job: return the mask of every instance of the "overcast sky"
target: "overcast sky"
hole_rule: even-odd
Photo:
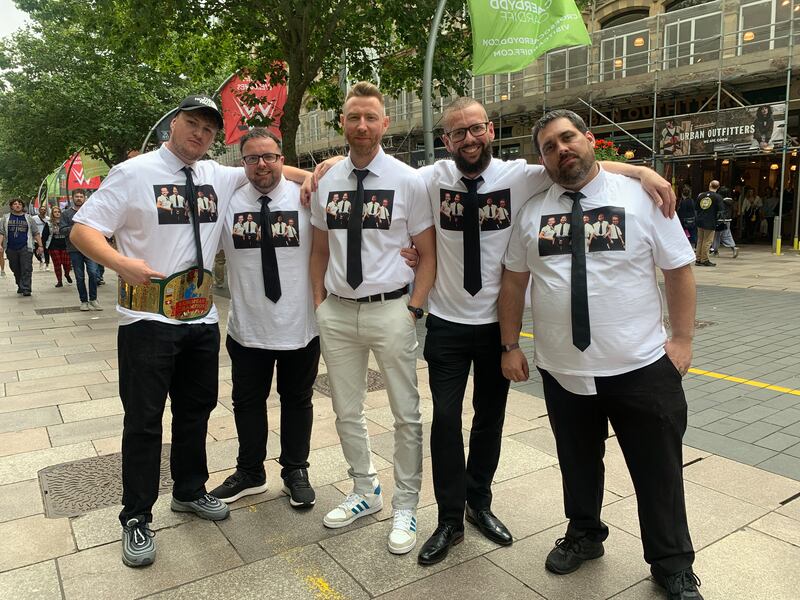
[[[0,37],[6,37],[22,26],[27,16],[27,14],[18,10],[12,0],[0,0]]]

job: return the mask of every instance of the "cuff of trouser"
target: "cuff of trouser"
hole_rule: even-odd
[[[379,487],[379,481],[377,477],[373,478],[360,478],[354,479],[354,492],[360,495],[371,494],[375,493],[375,489]]]

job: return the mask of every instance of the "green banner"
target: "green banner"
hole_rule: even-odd
[[[591,44],[590,38],[574,0],[469,0],[473,39],[473,75],[514,72],[521,70],[547,51],[559,47]]]
[[[81,152],[80,155],[83,167],[83,171],[84,177],[88,180],[98,176],[106,177],[110,169],[106,163],[93,157],[85,152]]]
[[[61,170],[61,166],[57,170],[50,174],[46,178],[46,182],[47,198],[55,198],[59,196],[60,189],[59,184],[59,171]]]

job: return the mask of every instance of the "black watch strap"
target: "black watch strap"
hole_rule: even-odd
[[[422,308],[411,306],[413,305],[407,305],[408,310],[414,315],[416,319],[420,319],[424,316],[424,312]]]
[[[514,343],[510,344],[505,344],[501,345],[501,348],[503,352],[509,352],[513,350],[517,349],[520,347],[518,343]]]

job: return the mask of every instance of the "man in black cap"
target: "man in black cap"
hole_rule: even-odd
[[[171,123],[169,141],[156,151],[137,156],[114,167],[99,189],[76,216],[70,240],[85,254],[119,273],[118,308],[121,316],[118,337],[120,395],[125,412],[122,446],[123,461],[122,561],[134,568],[152,563],[156,555],[151,527],[153,505],[158,496],[163,414],[168,393],[171,401],[172,419],[171,475],[174,481],[171,505],[172,511],[193,513],[204,519],[221,520],[229,515],[228,507],[206,491],[207,469],[205,445],[208,419],[218,400],[219,319],[211,291],[213,277],[210,271],[222,232],[223,222],[200,222],[196,196],[201,187],[217,197],[220,213],[225,211],[234,190],[248,182],[243,169],[222,166],[212,160],[202,160],[223,125],[222,115],[212,99],[198,94],[185,98]],[[162,187],[177,188],[185,200],[189,221],[159,223],[156,199]],[[284,172],[302,182],[304,172],[287,167]],[[106,243],[105,237],[116,236],[117,251]]]

